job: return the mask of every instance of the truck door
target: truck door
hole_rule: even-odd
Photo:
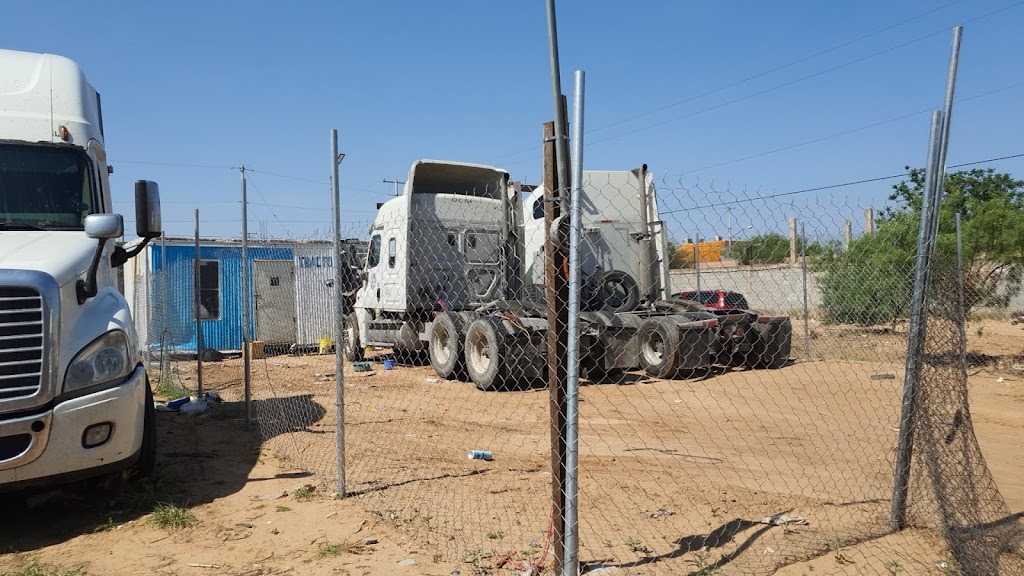
[[[372,310],[379,309],[381,305],[382,283],[380,271],[382,240],[382,233],[378,230],[373,233],[371,237],[364,269],[366,277],[364,284],[359,290],[356,304],[357,308]]]
[[[399,311],[406,310],[405,295],[405,259],[404,246],[400,246],[400,241],[397,229],[386,229],[382,235],[382,252],[381,261],[378,267],[380,269],[381,287],[380,305],[384,310]]]

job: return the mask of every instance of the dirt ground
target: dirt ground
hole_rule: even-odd
[[[154,480],[129,484],[119,495],[83,487],[6,502],[0,530],[0,575],[76,574],[229,574],[234,575],[523,574],[533,565],[549,566],[550,462],[546,389],[484,394],[465,382],[438,380],[429,367],[406,366],[345,374],[346,500],[335,498],[333,356],[276,356],[254,363],[254,413],[260,433],[245,433],[240,418],[240,362],[229,360],[203,366],[206,384],[229,400],[201,417],[159,413],[160,467]],[[772,371],[720,370],[669,382],[628,375],[622,382],[585,385],[580,393],[580,556],[593,574],[957,574],[944,544],[934,531],[918,529],[886,534],[903,372],[901,358],[906,334],[818,327],[810,338],[810,360]],[[972,355],[969,383],[974,428],[995,481],[1013,514],[1024,509],[1024,329],[1004,321],[972,323],[968,336]],[[173,511],[154,511],[163,502],[192,515],[190,526],[170,527]],[[809,523],[768,526],[761,518],[784,513],[797,514]],[[189,388],[195,373],[183,362],[176,368],[177,382]],[[468,460],[471,448],[493,451],[493,461]],[[803,360],[802,335],[797,329],[794,357]],[[55,572],[27,572],[32,563]]]

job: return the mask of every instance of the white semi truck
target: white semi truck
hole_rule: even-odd
[[[381,204],[371,231],[370,247],[353,313],[346,318],[346,357],[360,360],[365,346],[391,347],[398,353],[428,350],[435,373],[445,378],[468,376],[482,391],[518,386],[545,376],[547,322],[543,303],[544,191],[537,187],[523,196],[523,190],[501,168],[425,159],[412,165],[403,195]],[[711,311],[695,303],[669,300],[668,249],[652,179],[645,166],[637,170],[583,172],[581,270],[584,279],[580,333],[581,366],[590,380],[605,379],[610,372],[640,368],[653,376],[667,378],[714,363],[776,368],[787,361],[792,341],[789,318],[766,316],[743,310]],[[564,241],[564,225],[555,222],[555,241]]]
[[[96,477],[124,477],[131,471],[144,476],[153,470],[156,451],[155,417],[148,377],[137,355],[137,337],[127,302],[117,288],[115,270],[142,247],[127,252],[113,241],[123,235],[123,217],[112,210],[100,96],[73,61],[56,55],[0,50],[0,492]],[[135,185],[137,235],[146,240],[160,235],[160,205],[156,183],[138,180]]]

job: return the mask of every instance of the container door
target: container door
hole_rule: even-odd
[[[294,344],[297,340],[296,303],[294,272],[294,264],[292,260],[255,260],[253,264],[253,275],[255,310],[255,339],[270,344]]]

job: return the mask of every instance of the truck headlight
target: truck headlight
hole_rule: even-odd
[[[126,335],[122,332],[116,330],[107,333],[93,341],[82,350],[69,365],[65,379],[64,390],[68,392],[92,386],[99,385],[126,378],[133,368],[128,361],[129,355]]]

